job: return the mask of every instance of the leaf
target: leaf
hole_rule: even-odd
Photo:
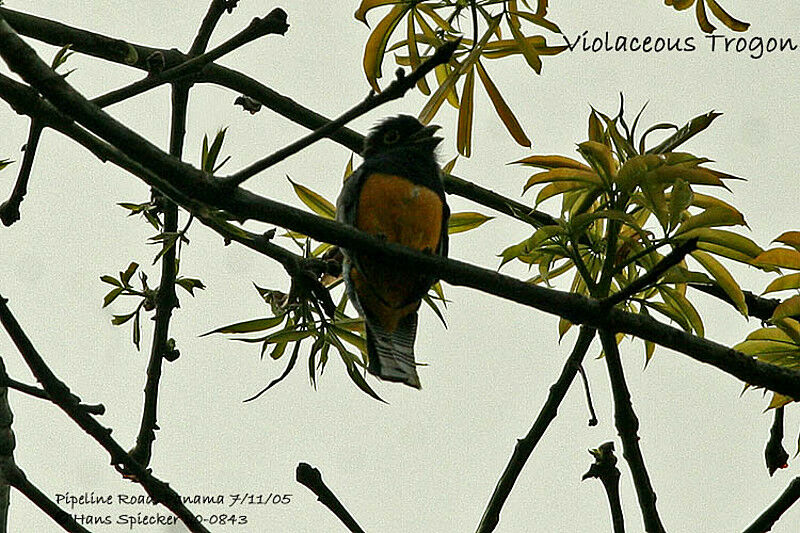
[[[113,315],[112,320],[112,325],[121,325],[125,323],[138,314],[138,310],[126,315]]]
[[[693,193],[686,181],[682,179],[677,179],[673,185],[669,200],[669,212],[670,218],[669,229],[674,228],[680,223],[683,214],[691,204],[693,200]]]
[[[710,126],[713,121],[722,114],[712,111],[694,118],[669,137],[656,146],[647,151],[648,154],[660,154],[674,151],[678,147],[690,139]]]
[[[448,224],[448,234],[454,234],[470,230],[478,227],[494,217],[487,216],[476,212],[460,212],[458,213],[454,213],[449,217]]]
[[[738,284],[724,266],[710,255],[698,250],[691,252],[691,256],[700,263],[707,272],[711,275],[730,298],[736,308],[745,316],[747,316],[747,307],[743,292]]]
[[[608,144],[604,134],[605,129],[596,111],[592,108],[588,122],[588,139],[592,141],[601,142],[608,146]]]
[[[503,98],[501,94],[491,79],[480,61],[476,61],[476,66],[480,79],[494,107],[497,114],[505,126],[516,142],[522,146],[527,147],[531,147],[531,142],[524,132],[517,119]]]
[[[376,26],[370,35],[365,46],[363,62],[363,67],[367,79],[374,91],[380,92],[380,88],[376,80],[382,76],[381,67],[387,44],[390,37],[399,22],[405,14],[410,9],[411,5],[404,2],[395,5],[391,10]],[[357,19],[360,11],[356,11],[356,17]]]
[[[117,287],[122,287],[123,285],[122,283],[115,278],[109,275],[104,275],[100,277],[101,281],[113,285]]]
[[[512,162],[512,164],[519,164],[538,168],[547,169],[567,168],[592,172],[592,168],[576,160],[567,157],[556,155],[543,155],[541,156],[531,156]]]
[[[102,308],[107,306],[115,300],[124,290],[121,286],[113,289],[105,295]]]
[[[474,93],[474,67],[470,67],[466,74],[459,108],[457,132],[457,148],[460,154],[469,157],[471,153],[472,130]]]
[[[296,194],[303,203],[318,215],[328,219],[334,219],[336,214],[336,209],[333,204],[319,194],[306,187],[295,182],[286,176],[292,185]]]
[[[526,38],[522,33],[520,29],[520,24],[518,18],[513,15],[508,15],[508,24],[512,34],[521,52],[527,63],[537,74],[541,74],[542,63],[536,49]]]
[[[353,154],[351,153],[343,175],[343,181],[350,177],[350,176],[353,172]]]
[[[779,320],[785,318],[796,318],[800,317],[800,295],[795,295],[784,301],[776,307],[771,318],[772,321]]]
[[[558,324],[559,343],[564,336],[569,330],[573,325],[571,322],[561,317]]]
[[[0,159],[0,170],[1,170],[13,163],[15,162],[13,160],[5,159]]]
[[[462,74],[473,67],[480,57],[481,52],[495,28],[499,25],[500,20],[500,16],[492,18],[492,22],[488,27],[481,39],[461,63],[460,67],[453,69],[444,81],[441,82],[439,87],[429,99],[421,111],[418,117],[423,124],[429,123],[441,105],[444,99],[450,92],[454,93],[453,88],[458,78]]]
[[[367,352],[366,338],[355,334],[345,329],[338,327],[335,325],[331,325],[330,328],[331,332],[341,339],[356,347],[362,354],[366,354]]]
[[[415,11],[411,10],[408,15],[407,20],[407,46],[409,53],[409,62],[412,69],[415,71],[421,62],[417,45],[416,33],[414,21],[415,15]],[[422,94],[426,95],[426,96],[430,94],[430,89],[424,76],[417,81],[417,86]]]
[[[746,31],[749,27],[749,23],[741,22],[730,15],[714,0],[705,0],[708,4],[708,6],[712,13],[724,24],[733,31],[742,32]]]
[[[710,207],[699,214],[690,217],[681,224],[675,235],[680,235],[697,228],[708,228],[716,226],[747,225],[741,213],[734,213],[727,209],[718,207]]]
[[[769,284],[762,294],[764,294],[786,290],[796,289],[800,289],[800,273],[795,273],[778,277]]]
[[[778,248],[765,251],[752,260],[754,265],[773,266],[781,268],[785,268],[795,270],[800,270],[800,251],[784,248]]]
[[[455,157],[445,164],[442,168],[442,172],[445,174],[451,174],[457,161],[458,157],[458,155],[455,156]]]
[[[716,28],[709,20],[705,10],[705,2],[701,0],[696,2],[696,16],[698,24],[703,32],[708,33],[713,33]]]
[[[279,331],[268,336],[264,340],[264,344],[281,343],[286,343],[304,339],[314,334],[314,330],[302,330],[290,329],[297,326],[288,326],[283,330]]]
[[[140,348],[141,333],[140,322],[140,313],[136,312],[135,315],[133,324],[132,329],[132,340],[138,351]]]
[[[590,184],[598,186],[602,186],[602,181],[596,173],[588,171],[568,168],[556,168],[540,173],[536,174],[530,177],[523,188],[523,193],[533,186],[538,185],[543,183],[565,181],[576,181]]]
[[[773,241],[788,245],[800,251],[800,231],[787,231],[782,234]]]
[[[742,235],[724,230],[705,228],[698,228],[684,233],[679,236],[682,239],[698,238],[699,243],[710,243],[729,250],[736,252],[741,255],[732,257],[743,262],[749,262],[763,252],[763,249],[750,239]],[[730,258],[731,255],[726,254],[721,250],[714,250],[715,252]]]
[[[578,150],[584,158],[603,180],[606,183],[610,184],[617,173],[618,167],[617,161],[614,158],[610,148],[604,144],[594,141],[586,141],[578,145]]]
[[[206,135],[204,135],[201,157],[201,169],[212,174],[216,169],[216,162],[223,144],[227,128],[222,128],[216,134],[210,148],[208,146],[208,139]]]
[[[688,323],[695,332],[697,336],[704,337],[704,328],[702,320],[695,307],[679,291],[661,285],[658,290],[667,305],[669,305],[674,309],[685,317]]]
[[[120,273],[120,279],[125,286],[129,286],[129,282],[131,278],[139,266],[137,262],[131,262],[125,271]]]
[[[400,3],[404,0],[363,0],[354,14],[354,17],[366,25],[369,26],[369,25],[366,19],[366,13],[373,8],[385,5]]]
[[[788,404],[794,402],[795,400],[789,396],[781,395],[783,394],[773,392],[771,401],[767,408],[768,409],[773,409],[783,407]]]
[[[522,11],[511,11],[510,13],[542,27],[551,31],[555,33],[561,33],[560,28],[555,24],[547,20],[543,17],[538,15]]]
[[[221,327],[200,335],[202,337],[216,333],[235,334],[248,333],[267,330],[280,324],[285,320],[286,315],[280,315],[274,317],[254,319],[241,322]]]
[[[177,279],[176,278],[176,283],[188,292],[194,297],[194,289],[204,290],[206,287],[200,279],[192,278],[188,278],[182,277]]]

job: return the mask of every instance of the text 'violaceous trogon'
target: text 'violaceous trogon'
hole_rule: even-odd
[[[414,117],[402,115],[383,120],[366,137],[362,154],[364,161],[345,182],[337,203],[337,220],[391,242],[397,243],[419,250],[446,256],[448,247],[447,228],[449,209],[446,203],[442,175],[435,156],[435,148],[442,139],[432,135],[439,126],[424,126]],[[344,250],[343,274],[349,297],[365,320],[369,364],[369,372],[385,380],[401,382],[420,389],[414,353],[418,310],[421,300],[435,281],[434,277],[370,254],[355,254]]]

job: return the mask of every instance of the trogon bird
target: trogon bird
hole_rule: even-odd
[[[373,128],[365,139],[362,154],[363,162],[346,180],[337,201],[337,220],[386,240],[419,250],[446,256],[448,248],[447,225],[450,211],[446,203],[442,174],[435,155],[435,148],[442,139],[433,135],[439,126],[424,126],[413,116],[401,115],[386,119]],[[417,326],[417,312],[422,299],[436,279],[432,276],[367,253],[351,253],[344,248],[343,275],[349,297],[365,321],[369,372],[385,380],[399,382],[421,389],[414,354],[414,344]]]

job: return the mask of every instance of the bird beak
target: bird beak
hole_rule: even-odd
[[[434,133],[442,127],[438,125],[428,125],[412,135],[411,135],[409,139],[412,143],[430,145],[432,148],[438,145],[444,138],[434,136]]]

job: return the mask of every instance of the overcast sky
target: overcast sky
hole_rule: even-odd
[[[527,433],[576,338],[574,331],[558,344],[556,318],[473,291],[448,286],[447,330],[429,310],[422,309],[416,346],[423,390],[370,380],[389,405],[372,400],[352,385],[341,362],[333,356],[315,392],[309,384],[304,355],[288,379],[255,402],[241,403],[283,371],[286,361],[259,360],[257,347],[199,333],[267,313],[252,284],[286,291],[289,279],[277,264],[194,224],[180,270],[207,283],[194,299],[183,294],[170,330],[183,355],[173,364],[165,364],[160,397],[159,426],[151,468],[184,496],[237,494],[291,494],[289,504],[237,506],[190,505],[199,515],[246,514],[250,524],[211,528],[215,531],[340,531],[342,525],[293,476],[298,461],[313,464],[367,532],[474,531],[517,439]],[[678,13],[659,2],[551,2],[551,16],[572,43],[579,35],[692,38],[693,52],[570,52],[545,59],[542,76],[536,76],[517,58],[485,63],[534,144],[532,151],[521,148],[505,133],[481,87],[477,92],[473,157],[456,165],[457,175],[517,199],[530,172],[506,163],[534,153],[575,156],[575,144],[585,139],[589,106],[615,114],[621,90],[631,112],[649,102],[642,123],[679,123],[713,109],[725,114],[684,148],[715,160],[714,167],[748,179],[721,196],[744,212],[754,240],[764,246],[783,231],[798,228],[796,163],[800,118],[796,82],[800,51],[766,54],[726,52],[699,31],[692,10]],[[0,232],[0,291],[52,369],[87,403],[103,403],[108,410],[101,420],[125,448],[133,445],[140,415],[151,322],[145,321],[142,353],[131,346],[129,327],[112,327],[111,315],[131,311],[133,304],[120,299],[111,308],[100,309],[107,286],[98,279],[138,261],[156,284],[159,268],[150,266],[158,249],[145,243],[153,229],[115,205],[119,202],[145,202],[150,192],[138,179],[100,161],[57,133],[45,131],[20,222]],[[742,382],[682,355],[660,348],[645,371],[641,342],[623,343],[623,361],[640,423],[641,444],[666,530],[724,532],[743,530],[798,473],[795,462],[769,479],[762,456],[772,417],[760,392],[741,394]],[[595,343],[585,364],[601,423],[590,429],[582,390],[575,383],[519,479],[501,515],[498,532],[546,531],[591,532],[611,530],[605,494],[598,481],[579,481],[592,460],[586,450],[613,439],[620,455],[605,367]],[[221,60],[327,116],[335,116],[363,98],[369,89],[361,68],[361,52],[370,30],[351,16],[358,2],[299,2],[285,4],[291,27],[285,37],[269,36]],[[140,495],[144,492],[109,468],[107,454],[55,407],[11,391],[17,463],[46,494]],[[140,44],[186,50],[206,9],[206,1],[81,2],[7,0],[4,5]],[[236,170],[305,133],[266,109],[251,117],[232,105],[235,92],[201,85],[191,92],[185,158],[197,166],[203,134],[228,126],[226,172]],[[334,200],[350,152],[326,140],[248,182],[251,190],[299,206],[286,175]],[[501,249],[528,236],[530,228],[501,216],[477,230],[452,237],[450,256],[494,269]],[[167,147],[169,92],[162,88],[109,109],[112,114],[161,147]],[[790,3],[772,11],[743,0],[722,0],[724,8],[753,25],[746,38],[791,37],[800,45],[796,29],[800,8]],[[69,59],[69,82],[90,98],[135,80],[142,73],[76,55]],[[696,294],[693,300],[704,315],[707,337],[731,346],[759,325],[719,302]],[[29,123],[0,102],[0,158],[20,159]],[[276,6],[256,0],[245,0],[219,23],[212,47]],[[11,531],[60,531],[50,520],[15,492],[11,510]],[[356,120],[351,127],[363,133],[381,117],[402,112],[417,114],[425,100],[417,93]],[[628,466],[620,458],[622,497],[628,532],[643,530]],[[74,507],[70,512],[87,515],[165,514],[166,508],[117,504]],[[6,336],[0,333],[0,352],[11,376],[32,383],[31,375]],[[443,125],[442,162],[455,155],[455,111],[446,105],[434,121]],[[730,265],[746,289],[761,293],[769,279],[752,269]],[[796,451],[798,416],[787,408],[786,445],[791,456]],[[794,508],[772,530],[777,533],[797,532],[800,509]],[[18,166],[0,172],[0,198],[8,197]],[[450,198],[452,210],[490,211],[459,198]],[[48,63],[56,48],[35,45]],[[503,271],[524,278],[526,270],[511,265]],[[113,532],[129,530],[116,524],[92,530]],[[152,526],[134,531],[183,531]]]

